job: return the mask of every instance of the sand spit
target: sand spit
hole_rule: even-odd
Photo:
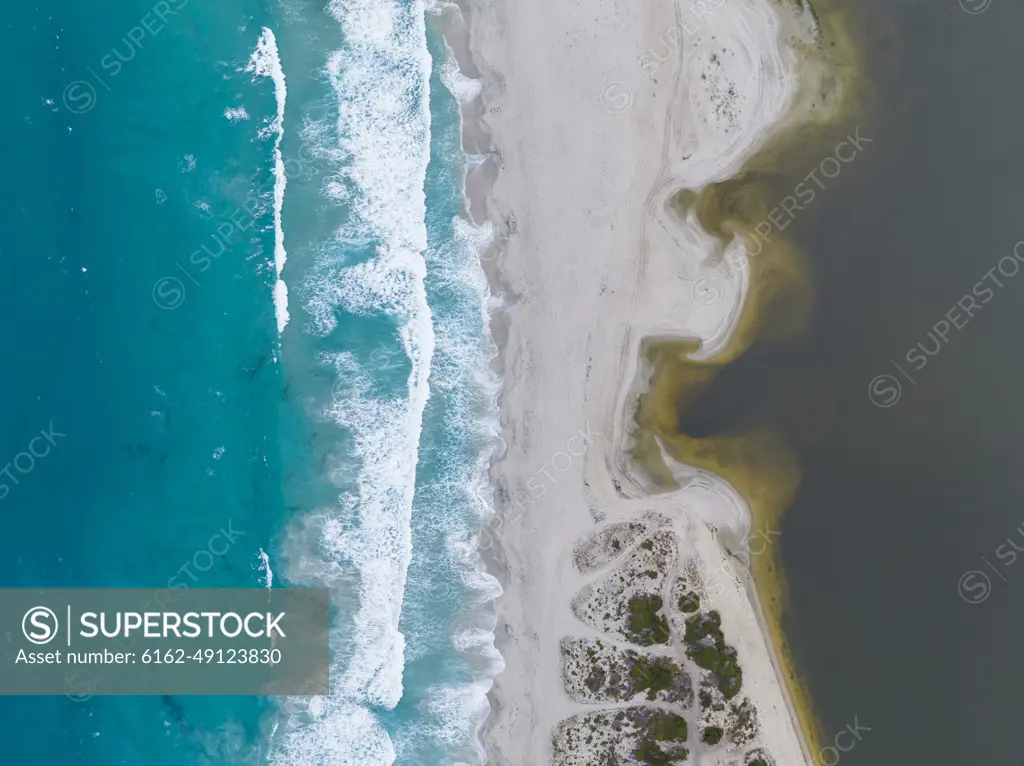
[[[811,758],[748,572],[751,513],[738,491],[711,473],[682,466],[663,453],[661,484],[633,461],[636,404],[651,379],[642,349],[649,338],[694,338],[703,357],[728,354],[752,280],[740,238],[724,241],[702,227],[698,211],[679,208],[678,197],[732,177],[779,132],[826,112],[834,84],[812,64],[820,34],[814,14],[802,0],[738,0],[645,4],[616,0],[588,0],[555,6],[541,0],[466,0],[461,8],[469,27],[469,49],[457,52],[463,72],[482,81],[482,98],[466,109],[466,143],[491,153],[467,181],[474,219],[492,221],[498,237],[484,258],[493,290],[502,298],[492,322],[505,383],[500,408],[507,451],[494,467],[501,524],[481,545],[490,571],[502,584],[495,641],[507,664],[491,691],[492,715],[483,736],[490,763],[505,765],[643,763],[651,756],[707,766],[811,764]]]

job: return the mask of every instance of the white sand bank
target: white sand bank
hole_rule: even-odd
[[[505,297],[505,309],[494,319],[505,386],[500,405],[507,452],[493,472],[507,499],[499,547],[486,552],[502,585],[496,643],[507,663],[491,694],[493,713],[484,737],[492,763],[513,766],[550,764],[552,732],[564,718],[597,708],[571,700],[563,685],[560,641],[567,636],[591,638],[600,634],[572,614],[571,599],[596,576],[582,576],[573,565],[574,544],[606,523],[636,519],[652,509],[668,518],[679,541],[679,557],[696,556],[704,576],[719,584],[709,596],[744,670],[744,691],[760,712],[759,740],[780,766],[809,763],[753,599],[707,525],[730,528],[741,539],[749,528],[749,514],[737,494],[712,475],[698,474],[679,492],[649,497],[627,464],[623,434],[641,380],[637,369],[642,338],[655,335],[699,337],[709,355],[724,345],[743,299],[748,269],[719,266],[720,246],[692,221],[679,221],[665,210],[671,194],[727,178],[782,124],[796,92],[798,60],[789,41],[811,38],[811,17],[769,0],[707,0],[703,3],[638,3],[633,0],[583,0],[553,4],[547,0],[466,0],[472,60],[483,81],[481,121],[497,158],[497,174],[485,166],[469,184],[476,216],[494,221],[503,250],[489,265],[492,283]],[[721,760],[722,749],[704,751],[691,725],[691,762],[712,766],[741,760]],[[677,629],[668,650],[683,655]]]

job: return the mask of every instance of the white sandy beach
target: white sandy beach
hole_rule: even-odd
[[[500,242],[488,263],[493,289],[504,303],[493,319],[504,383],[500,410],[507,451],[494,467],[503,520],[498,547],[484,552],[503,589],[495,640],[506,664],[491,693],[492,714],[484,735],[490,763],[514,766],[552,763],[552,734],[562,720],[598,708],[571,698],[563,682],[560,643],[566,636],[626,644],[583,623],[571,609],[575,594],[610,571],[582,574],[574,565],[573,548],[594,531],[655,511],[668,522],[679,547],[662,586],[667,601],[675,576],[696,560],[705,586],[701,599],[721,613],[723,629],[743,668],[743,694],[756,706],[761,724],[755,740],[741,750],[704,746],[697,738],[699,712],[688,711],[690,763],[706,766],[741,764],[752,748],[763,748],[778,766],[811,764],[750,583],[719,546],[714,528],[746,539],[751,517],[737,494],[716,477],[678,467],[683,490],[652,496],[627,462],[627,433],[637,392],[647,384],[640,364],[640,342],[650,336],[700,337],[706,356],[723,347],[742,305],[748,271],[741,252],[721,266],[721,246],[692,220],[680,221],[666,211],[671,194],[728,178],[784,123],[797,89],[799,60],[789,45],[794,38],[813,39],[811,14],[768,0],[717,0],[638,4],[621,0],[587,0],[555,5],[539,0],[467,0],[471,64],[462,50],[463,69],[482,79],[481,126],[467,124],[467,149],[491,150],[497,161],[469,179],[475,218],[493,220]],[[686,661],[677,622],[663,651]]]

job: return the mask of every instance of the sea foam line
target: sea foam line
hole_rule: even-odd
[[[287,258],[282,221],[282,212],[287,179],[280,146],[284,135],[284,120],[287,95],[286,81],[281,62],[275,35],[271,29],[264,27],[246,70],[258,76],[270,77],[274,84],[276,107],[276,117],[269,127],[276,133],[274,149],[275,164],[274,171],[274,226],[275,240],[274,257],[276,280],[273,292],[276,322],[279,333],[283,331],[289,320],[287,287],[281,276]]]
[[[339,471],[338,484],[345,488],[339,506],[318,509],[296,521],[291,537],[314,530],[315,548],[307,544],[287,555],[285,576],[295,583],[333,586],[339,595],[354,590],[359,602],[346,635],[332,637],[348,650],[334,656],[331,696],[283,702],[285,720],[274,740],[270,763],[297,766],[326,763],[357,766],[387,766],[396,760],[395,747],[371,707],[394,708],[402,697],[405,643],[399,624],[411,554],[411,517],[423,416],[430,393],[429,377],[435,337],[425,289],[426,209],[424,184],[430,149],[429,68],[423,2],[402,0],[334,0],[328,8],[341,25],[346,48],[328,55],[325,71],[337,104],[337,120],[331,131],[337,143],[325,154],[338,157],[333,180],[323,190],[336,207],[346,210],[346,221],[322,250],[304,285],[305,307],[311,316],[309,332],[326,337],[336,329],[338,310],[361,316],[389,316],[397,320],[397,340],[411,363],[403,394],[380,390],[350,351],[324,352],[319,361],[333,367],[340,381],[324,413],[349,435],[345,472]],[[364,245],[357,259],[352,243]]]
[[[419,484],[414,514],[421,532],[440,525],[443,548],[419,553],[420,574],[425,561],[433,573],[407,590],[406,604],[411,613],[415,606],[429,613],[438,600],[438,590],[445,599],[458,599],[456,622],[432,620],[425,616],[410,620],[410,641],[424,656],[447,657],[436,634],[440,628],[444,641],[455,651],[456,665],[445,672],[446,680],[419,691],[422,700],[418,716],[394,730],[392,737],[402,762],[438,761],[463,766],[479,766],[487,761],[480,734],[491,711],[487,695],[505,662],[494,646],[494,600],[503,592],[497,580],[487,572],[478,552],[480,529],[493,514],[493,488],[489,475],[490,461],[501,444],[498,404],[500,381],[490,364],[498,353],[489,330],[490,289],[480,259],[495,237],[490,221],[478,226],[465,217],[470,207],[466,192],[467,172],[476,165],[461,140],[464,126],[460,107],[453,151],[448,151],[451,133],[441,135],[441,149],[446,162],[459,169],[457,194],[462,198],[462,212],[450,220],[451,235],[435,231],[436,241],[428,251],[429,289],[440,307],[435,321],[436,349],[430,383],[439,400],[430,406],[444,412],[445,442],[455,452],[468,448],[473,452],[458,460],[432,458],[429,482]],[[462,74],[452,48],[445,41],[443,58],[438,65],[443,85],[462,107],[481,93],[480,82]],[[435,219],[430,226],[445,227]]]

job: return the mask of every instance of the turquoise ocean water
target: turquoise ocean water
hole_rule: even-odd
[[[104,766],[118,764],[480,764],[477,730],[487,712],[485,694],[501,660],[493,650],[488,601],[499,589],[477,566],[474,538],[490,513],[486,466],[498,438],[484,280],[477,253],[488,234],[462,218],[464,158],[457,96],[473,89],[459,77],[431,20],[438,11],[411,0],[249,0],[82,3],[49,0],[10,7],[0,28],[9,84],[3,129],[9,149],[2,201],[0,312],[6,332],[0,418],[0,506],[5,528],[1,586],[330,586],[338,609],[333,635],[332,693],[328,698],[92,697],[72,685],[66,697],[1,698],[0,763]]]

